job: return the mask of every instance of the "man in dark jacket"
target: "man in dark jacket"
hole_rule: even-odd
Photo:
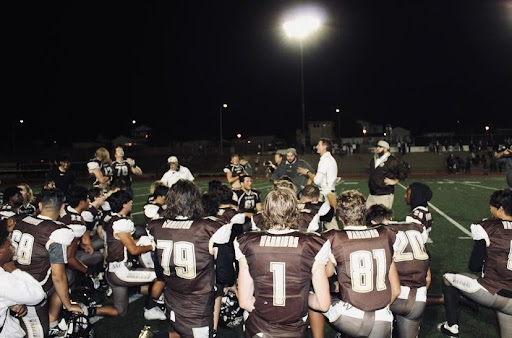
[[[407,169],[399,160],[390,153],[389,143],[383,140],[378,141],[374,157],[371,160],[369,166],[369,179],[368,184],[370,192],[366,202],[366,206],[368,209],[371,205],[378,204],[382,204],[388,208],[392,209],[394,198],[395,185],[407,177]]]

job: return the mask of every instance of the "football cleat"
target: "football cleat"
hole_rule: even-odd
[[[167,319],[165,313],[157,306],[150,309],[148,309],[144,308],[144,318],[147,320],[165,320]]]
[[[447,322],[443,322],[443,323],[438,324],[437,328],[441,333],[450,337],[459,337],[459,333],[458,326],[459,325],[455,324],[451,326],[448,325]]]

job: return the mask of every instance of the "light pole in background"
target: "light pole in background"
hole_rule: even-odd
[[[290,18],[283,23],[283,29],[288,37],[298,39],[300,48],[300,61],[301,83],[301,103],[302,125],[302,145],[304,150],[306,149],[305,145],[306,141],[306,121],[304,89],[304,77],[303,54],[303,41],[314,32],[320,28],[321,24],[321,18],[318,13],[303,11],[295,13],[291,19]]]
[[[335,111],[336,111],[338,123],[337,124],[337,133],[338,143],[341,147],[341,112],[339,108],[336,108]]]
[[[220,119],[220,146],[219,144],[220,149],[220,153],[222,156],[223,152],[223,131],[222,114],[224,109],[227,108],[228,105],[226,103],[222,103],[224,104],[221,104],[219,109]]]

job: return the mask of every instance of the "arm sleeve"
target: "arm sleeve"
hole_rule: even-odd
[[[485,240],[482,239],[480,240],[475,241],[473,249],[471,255],[468,267],[473,272],[481,272],[482,270],[485,259],[486,244]]]
[[[230,286],[235,284],[236,279],[236,275],[234,267],[234,257],[232,248],[227,244],[215,244],[215,247],[218,249],[216,261],[216,279],[217,283],[223,286]]]
[[[34,305],[40,303],[45,297],[45,293],[37,280],[27,273],[19,269],[15,269],[12,273],[0,272],[0,298],[9,300],[17,304]]]

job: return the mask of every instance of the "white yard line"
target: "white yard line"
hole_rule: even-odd
[[[471,236],[471,232],[468,230],[463,226],[457,222],[452,218],[446,214],[437,207],[431,203],[429,201],[428,203],[429,207],[433,209],[434,210],[451,223],[465,234],[472,238]],[[406,188],[403,184],[399,183],[399,187],[400,185],[405,191],[406,189]]]

